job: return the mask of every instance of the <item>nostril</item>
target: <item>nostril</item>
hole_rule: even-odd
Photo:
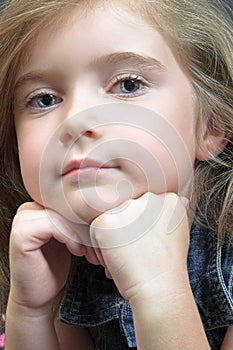
[[[93,131],[89,130],[85,130],[87,131],[83,131],[81,135],[84,136],[89,137],[89,138],[93,137]]]
[[[63,144],[67,146],[73,139],[72,135],[68,134],[70,133],[66,133],[62,135],[61,134],[60,140]]]
[[[94,130],[88,129],[84,129],[83,127],[82,131],[78,130],[78,129],[74,124],[72,130],[70,126],[68,130],[67,126],[65,131],[62,127],[62,129],[60,133],[59,140],[65,147],[68,147],[79,140],[79,139],[83,137],[93,139],[96,137],[95,132]]]

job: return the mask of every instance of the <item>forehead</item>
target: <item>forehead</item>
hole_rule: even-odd
[[[88,63],[91,59],[98,58],[98,56],[109,55],[115,52],[125,52],[123,51],[142,53],[148,56],[157,55],[159,60],[174,60],[173,54],[162,35],[146,21],[144,17],[128,8],[124,1],[124,5],[116,5],[111,1],[107,3],[98,1],[95,6],[74,6],[66,10],[63,14],[59,13],[57,17],[52,20],[49,25],[38,30],[24,51],[21,63],[21,70],[26,71],[30,63],[30,69],[36,68],[40,60],[43,66],[49,65],[48,56],[51,62],[55,62],[59,65],[64,65],[64,56],[66,55],[69,61],[76,60],[77,64],[83,66]]]

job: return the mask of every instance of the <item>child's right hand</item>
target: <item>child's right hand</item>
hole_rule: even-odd
[[[9,301],[14,304],[27,310],[35,311],[44,313],[52,310],[52,306],[55,298],[66,282],[70,268],[71,256],[70,252],[78,256],[84,255],[85,249],[82,245],[69,239],[61,233],[63,228],[66,229],[70,223],[58,213],[45,209],[35,202],[30,202],[22,205],[18,210],[13,222],[10,240],[10,254],[11,288]]]
[[[80,227],[80,225],[69,221],[55,211],[45,208],[34,202],[22,204],[18,210],[13,222],[10,240],[10,257],[11,285],[6,315],[6,350],[29,350],[33,349],[56,350],[71,348],[70,344],[78,349],[95,348],[87,333],[81,330],[60,326],[55,328],[54,317],[54,302],[56,297],[66,283],[70,268],[71,258],[71,253],[77,256],[87,256],[93,263],[98,264],[98,259],[94,256],[92,247],[85,247],[80,243],[88,240],[89,226]]]

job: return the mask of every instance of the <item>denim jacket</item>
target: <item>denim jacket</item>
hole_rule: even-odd
[[[128,303],[119,294],[112,280],[107,279],[102,267],[89,264],[85,259],[80,259],[77,266],[78,273],[74,275],[71,285],[60,307],[59,318],[63,322],[88,328],[93,338],[98,345],[100,350],[120,350],[136,348],[136,342],[133,324],[132,312]],[[233,325],[233,300],[232,296],[233,284],[233,245],[229,242],[222,246],[219,245],[216,236],[213,232],[193,224],[190,235],[190,244],[188,258],[188,269],[191,287],[206,333],[210,346],[212,350],[220,350],[222,342],[228,326]]]

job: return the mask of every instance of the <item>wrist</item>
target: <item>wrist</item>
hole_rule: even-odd
[[[144,286],[130,301],[131,309],[132,307],[136,335],[137,339],[138,349],[151,350],[151,344],[154,344],[154,348],[163,349],[209,349],[208,343],[196,304],[188,280],[185,273],[178,280],[176,276],[166,279],[162,285],[159,285],[158,280],[154,285],[150,284]]]
[[[6,313],[6,318],[15,316],[15,318],[19,317],[22,319],[24,319],[22,318],[34,320],[32,319],[44,319],[44,321],[48,320],[49,322],[53,317],[53,305],[52,303],[35,308],[19,303],[15,301],[11,294],[9,296]]]
[[[54,324],[54,317],[51,307],[36,308],[38,309],[28,307],[14,302],[15,300],[9,299],[6,315],[6,349],[12,349],[16,350],[27,349],[40,350],[38,349],[51,350],[59,350],[60,348]]]
[[[173,305],[173,303],[178,302],[186,296],[191,297],[192,293],[189,281],[188,274],[186,270],[180,271],[163,273],[158,276],[153,280],[148,281],[144,281],[138,288],[137,286],[137,291],[133,294],[129,300],[129,302],[132,308],[139,307],[142,305],[151,305],[156,299],[156,308],[158,308],[158,304],[162,305],[163,304],[168,306],[170,301]]]

